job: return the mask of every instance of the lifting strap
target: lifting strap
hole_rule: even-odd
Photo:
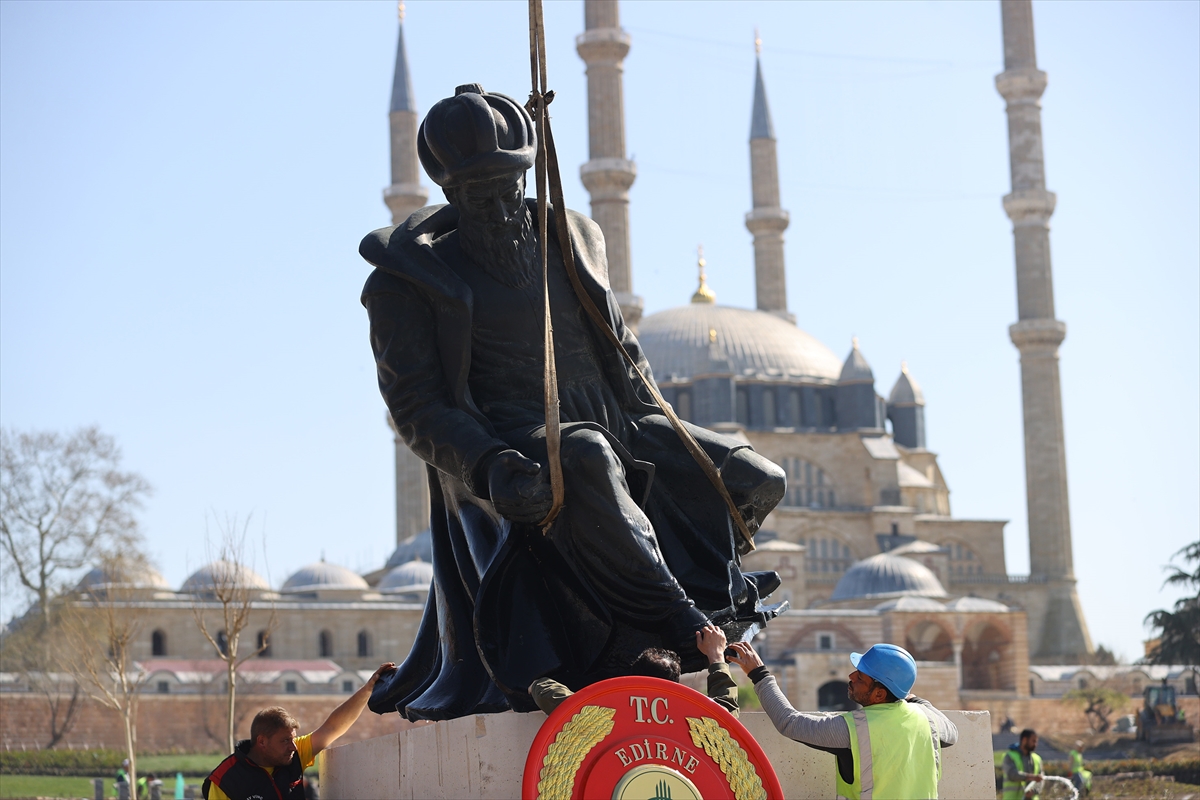
[[[526,107],[534,118],[537,140],[535,167],[538,224],[543,282],[544,310],[544,369],[547,446],[553,501],[551,510],[540,524],[546,534],[563,506],[564,492],[560,453],[561,430],[548,285],[547,251],[548,235],[547,193],[555,216],[556,231],[566,272],[579,302],[594,324],[624,358],[650,394],[654,402],[668,419],[683,444],[724,501],[733,522],[749,551],[755,549],[752,535],[722,479],[720,471],[663,398],[654,383],[647,379],[582,285],[576,269],[557,156],[547,108],[554,95],[548,88],[542,0],[529,0],[530,52],[532,90]]]

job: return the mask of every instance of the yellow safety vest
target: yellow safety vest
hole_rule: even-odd
[[[1020,779],[1016,781],[1010,781],[1005,777],[1002,786],[1002,800],[1021,800],[1025,797],[1024,788],[1027,781]],[[1006,751],[1005,759],[1011,759],[1018,772],[1024,772],[1023,765],[1019,751],[1010,750]],[[1033,774],[1042,774],[1042,760],[1040,755],[1035,752],[1031,754],[1033,767]],[[1040,796],[1040,788],[1035,788],[1033,798]]]
[[[839,770],[837,774],[837,797],[846,800],[912,800],[918,798],[936,799],[938,783],[941,776],[940,747],[936,726],[916,703],[898,702],[877,704],[841,715],[848,727],[854,764],[854,783],[844,783]]]

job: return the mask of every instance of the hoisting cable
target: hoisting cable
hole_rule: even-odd
[[[755,549],[753,537],[722,479],[720,471],[663,398],[654,383],[647,379],[582,285],[576,267],[557,156],[547,108],[555,93],[547,89],[545,39],[541,0],[529,0],[531,73],[533,86],[527,108],[533,115],[538,136],[535,166],[539,235],[541,243],[548,243],[547,182],[550,203],[554,211],[556,231],[565,268],[577,298],[590,319],[624,358],[649,392],[654,402],[670,422],[681,441],[725,503],[731,518],[749,551]],[[540,524],[545,534],[561,509],[564,495],[560,455],[560,426],[547,275],[547,249],[541,246],[544,304],[546,407],[547,446],[553,498],[552,509]]]

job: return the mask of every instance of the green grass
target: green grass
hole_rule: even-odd
[[[220,753],[218,754],[186,754],[140,755],[137,760],[137,768],[139,777],[152,772],[166,783],[172,783],[176,772],[181,772],[187,777],[207,776],[228,754]]]
[[[52,797],[57,798],[93,798],[93,787],[90,779],[77,777],[14,775],[0,775],[0,798]],[[111,793],[111,775],[106,781],[106,792]]]

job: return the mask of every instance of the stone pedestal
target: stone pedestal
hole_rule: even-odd
[[[391,735],[332,748],[319,757],[321,796],[352,800],[398,800],[402,798],[460,798],[509,800],[520,797],[525,758],[533,739],[546,717],[540,713],[521,714],[511,713],[475,716],[420,726]],[[938,792],[941,797],[988,800],[995,797],[990,717],[987,712],[949,711],[946,715],[959,727],[959,744],[943,751],[943,773]],[[779,735],[762,712],[745,712],[740,719],[767,752],[788,799],[833,797],[835,793],[834,756],[808,748]]]

